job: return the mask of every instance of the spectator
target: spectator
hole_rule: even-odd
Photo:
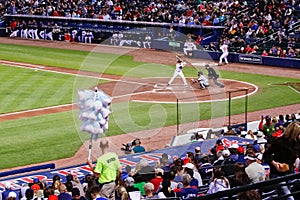
[[[272,142],[270,147],[264,152],[264,158],[266,163],[270,165],[270,179],[293,173],[294,168],[294,164],[298,154],[300,156],[299,148],[300,150],[299,136],[300,130],[300,126],[298,122],[294,122],[289,124],[285,131],[283,136],[277,139]],[[281,186],[281,190],[279,190],[279,194],[291,194],[287,186]],[[284,162],[288,165],[283,165]]]
[[[160,185],[163,180],[164,171],[160,168],[156,169],[155,170],[155,177],[149,181],[149,182],[153,184],[154,188],[153,191],[156,192],[158,191]],[[147,196],[147,193],[146,194]]]
[[[175,193],[171,188],[171,183],[169,179],[164,179],[161,185],[162,188],[159,190],[158,194],[158,198],[164,198],[175,197]]]
[[[266,178],[265,174],[265,170],[263,166],[256,161],[256,156],[253,151],[252,153],[248,153],[245,158],[247,162],[247,166],[245,170],[246,173],[250,179],[252,183],[260,182],[265,180]]]
[[[141,147],[141,143],[140,139],[135,139],[133,142],[133,147],[134,145],[133,149],[134,153],[138,153],[145,152],[145,148],[142,146]]]
[[[250,44],[247,44],[246,48],[245,49],[245,53],[248,54],[252,54],[253,50],[253,48],[251,48]]]
[[[80,194],[80,192],[78,188],[76,187],[72,188],[72,192],[71,190],[72,196],[72,200],[86,200],[86,198]]]
[[[154,189],[154,185],[150,182],[149,182],[144,185],[145,197],[147,199],[153,199],[157,198],[157,196],[154,191],[155,191]]]
[[[220,162],[213,165],[216,166],[220,165],[222,167],[222,171],[223,171],[226,177],[231,176],[229,175],[233,175],[234,171],[234,168],[233,167],[236,161],[237,161],[237,156],[234,161],[232,158],[231,151],[230,151],[226,149],[222,151],[223,160],[220,160]],[[236,152],[235,150],[234,152]]]
[[[194,164],[190,163],[185,164],[187,165],[183,165],[184,171],[184,172],[188,173],[189,172],[193,172],[188,174],[192,175],[191,176],[191,177],[197,179],[195,180],[198,180],[193,182],[197,182],[196,188],[197,187],[201,186],[203,185],[201,176]]]
[[[257,161],[257,162],[263,166],[264,167],[266,180],[269,180],[270,178],[270,167],[267,163],[263,162],[263,155],[262,153],[258,153],[257,155],[256,153]]]
[[[58,200],[58,196],[56,195],[55,194],[54,188],[50,187],[47,187],[44,191],[44,198],[47,198],[49,200]]]
[[[268,56],[268,54],[266,50],[263,50],[262,56]]]
[[[210,194],[230,189],[230,184],[228,180],[225,176],[224,170],[223,172],[221,168],[214,168],[213,173],[212,181],[209,185],[209,188],[207,193]]]
[[[231,177],[229,177],[230,186],[233,187],[235,187],[247,185],[251,183],[251,181],[247,174],[245,170],[245,166],[244,163],[238,162],[234,164],[234,175]]]
[[[209,46],[207,48],[208,51],[217,51],[217,48],[213,42],[210,42]]]
[[[256,134],[255,136],[252,130],[248,130],[247,135],[245,137],[246,139],[257,140]]]
[[[143,196],[145,195],[144,186],[146,183],[147,182],[144,182],[142,175],[139,173],[135,173],[133,177],[134,179],[134,188],[140,189],[139,190]]]
[[[182,177],[182,182],[183,188],[182,188],[175,190],[177,198],[178,197],[180,197],[184,199],[190,198],[197,197],[198,193],[198,189],[194,188],[190,186],[190,183],[192,179],[190,175],[188,174],[184,174]]]
[[[2,193],[1,196],[2,194],[2,200],[3,200],[7,199],[11,191],[12,193],[13,191],[11,187],[11,183],[9,182],[5,182],[5,189]],[[19,199],[19,195],[14,198]]]
[[[199,165],[195,168],[199,168],[198,167],[201,162],[202,155],[201,150],[201,149],[198,145],[197,147],[195,147],[194,157],[196,161],[198,164]]]
[[[73,187],[74,188],[78,188],[78,189],[80,192],[80,196],[84,196],[85,194],[83,190],[83,187],[78,178],[76,174],[68,174],[66,177],[67,182],[71,182],[71,183]]]
[[[90,194],[93,200],[108,200],[108,199],[102,196],[101,197],[101,193],[100,189],[101,190],[99,186],[94,186],[92,189],[91,187]]]
[[[211,180],[213,170],[213,166],[210,161],[209,156],[207,154],[203,154],[203,155],[201,159],[201,165],[199,169],[199,172],[201,176],[203,183],[204,184]]]
[[[283,126],[285,122],[284,121],[284,116],[283,115],[279,115],[278,117],[278,121],[275,125],[275,128],[280,126],[281,124]]]
[[[238,195],[238,199],[245,200],[261,200],[261,197],[258,191],[254,190],[247,190],[249,191],[240,192]]]
[[[228,131],[225,133],[224,132],[224,136],[231,135],[236,135],[236,134],[231,126],[227,126]]]
[[[59,187],[59,190],[60,194],[58,196],[58,200],[72,200],[72,196],[67,192],[67,189],[65,185],[63,184],[62,183]]]

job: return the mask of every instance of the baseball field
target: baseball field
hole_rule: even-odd
[[[224,91],[212,84],[209,91],[202,92],[196,85],[190,84],[187,89],[183,88],[179,77],[171,88],[166,88],[166,84],[174,71],[175,58],[176,52],[168,52],[127,48],[73,44],[61,42],[26,41],[6,39],[0,41],[0,129],[1,138],[0,145],[0,169],[4,169],[72,157],[89,138],[88,134],[80,131],[80,122],[76,105],[78,100],[77,90],[90,89],[96,86],[114,98],[111,107],[112,113],[109,120],[109,129],[104,136],[128,135],[128,140],[121,139],[120,144],[130,141],[133,132],[155,129],[149,136],[147,132],[141,137],[156,137],[160,128],[175,125],[179,118],[180,124],[192,123],[213,118],[227,117],[228,113],[228,92],[243,88],[249,88],[248,107],[248,112],[260,111],[263,115],[265,109],[276,109],[291,105],[295,105],[295,113],[300,109],[300,95],[299,90],[300,74],[298,70],[249,65],[243,65],[234,63],[227,66],[216,67],[225,86]],[[189,79],[196,76],[198,70],[202,70],[206,73],[203,67],[205,62],[214,62],[194,59],[186,59],[188,65],[184,70],[185,76]],[[245,99],[236,96],[231,103],[231,115],[242,114],[245,110]],[[181,103],[178,111],[176,106],[177,98]],[[155,146],[149,139],[150,144],[154,150]],[[115,145],[115,149],[119,150],[121,146]],[[287,114],[283,108],[281,114]],[[190,124],[190,128],[197,128]],[[187,97],[190,101],[184,102]]]

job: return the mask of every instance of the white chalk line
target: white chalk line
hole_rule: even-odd
[[[229,100],[229,98],[221,98],[223,99],[208,100],[204,100],[186,101],[181,101],[178,103],[183,104],[202,103],[213,102],[218,102],[225,101]],[[151,103],[155,104],[159,103],[168,104],[177,104],[177,102],[171,101],[151,101],[139,100],[132,100],[133,102],[146,103]],[[254,94],[258,91],[258,87],[255,85],[251,83],[242,81],[227,79],[221,79],[224,80],[228,80],[237,82],[250,85],[255,88],[255,90],[247,94],[248,96],[250,96]],[[246,97],[246,95],[246,94],[244,95],[233,97],[231,99],[238,99]],[[196,98],[196,96],[192,96],[191,98]]]

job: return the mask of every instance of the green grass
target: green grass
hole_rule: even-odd
[[[1,161],[0,168],[2,169],[17,166],[27,165],[33,163],[37,163],[73,156],[82,143],[75,129],[74,122],[72,119],[72,112],[65,112],[63,113],[51,114],[42,116],[32,117],[28,119],[23,119],[1,122],[0,131],[1,140],[0,145],[0,157]]]
[[[0,145],[0,169],[17,166],[53,160],[73,156],[84,140],[88,139],[87,134],[78,131],[79,122],[76,112],[65,112],[23,119],[1,122],[0,127],[1,140]],[[100,80],[85,77],[75,78],[74,76],[19,68],[0,65],[0,113],[5,113],[36,108],[72,103],[77,96],[76,90],[93,86]],[[133,62],[133,57],[107,54],[91,53],[80,51],[21,46],[22,45],[4,45],[0,44],[0,59],[77,69],[134,77],[171,77],[175,67],[150,63]],[[108,135],[114,135],[141,130],[154,128],[176,124],[176,104],[151,104],[127,102],[113,104],[111,108],[113,112],[110,119]],[[287,86],[273,85],[288,82],[300,82],[296,79],[225,71],[221,71],[222,78],[246,81],[257,85],[261,88],[258,93],[249,97],[249,104],[248,111],[253,111],[299,103],[299,94]],[[220,117],[228,114],[227,102],[213,102],[215,103],[183,104],[179,107],[181,123],[208,119],[212,117]],[[233,100],[231,114],[244,113],[244,99]],[[185,69],[185,76],[195,76],[197,69],[190,67]]]

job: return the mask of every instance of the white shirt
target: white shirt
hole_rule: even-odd
[[[228,45],[224,44],[220,47],[220,48],[223,53],[228,53]]]
[[[185,42],[184,47],[189,50],[197,49],[196,48],[196,47],[194,43],[192,42]]]
[[[249,178],[250,178],[252,183],[261,182],[259,181],[264,181],[266,177],[265,172],[265,171],[264,167],[260,164],[256,162],[254,162],[250,164],[245,168],[245,171]]]
[[[181,72],[183,68],[186,64],[185,62],[179,62],[181,63],[177,63],[176,66],[176,70],[177,72]]]

